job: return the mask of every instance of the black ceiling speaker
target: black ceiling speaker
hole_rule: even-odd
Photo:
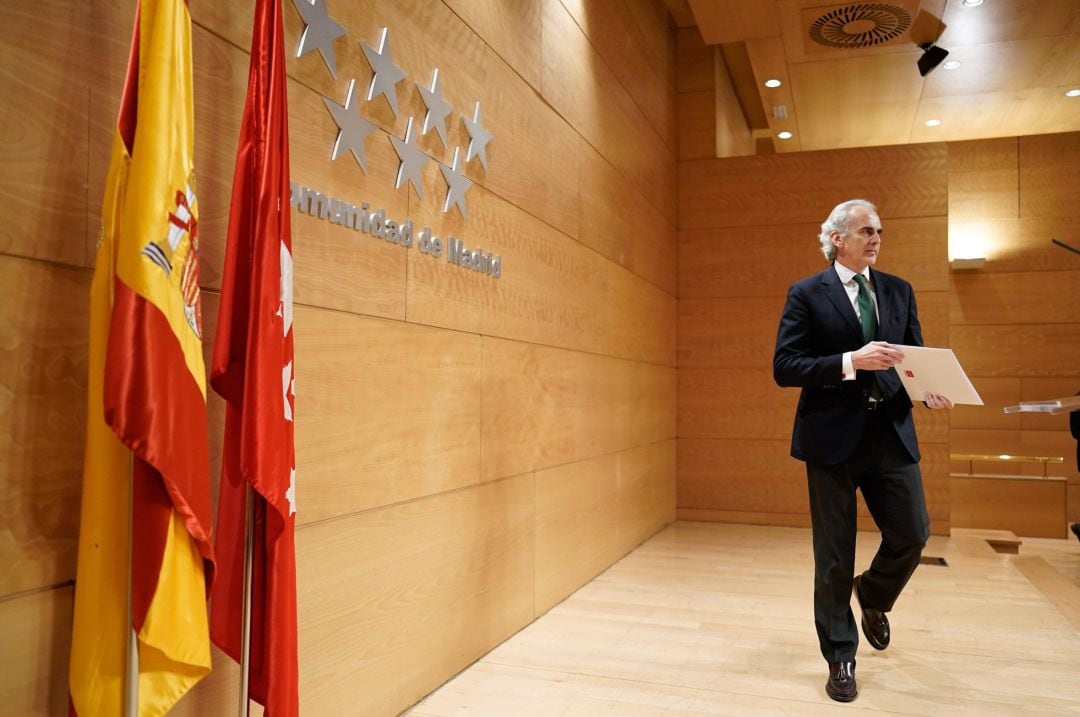
[[[938,46],[931,43],[926,43],[919,46],[924,50],[917,62],[918,69],[921,76],[925,76],[939,65],[948,55],[948,51]]]

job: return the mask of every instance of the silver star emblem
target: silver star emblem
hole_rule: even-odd
[[[427,132],[434,127],[441,139],[444,146],[448,146],[447,131],[445,120],[452,110],[451,106],[442,98],[439,83],[439,70],[437,67],[433,72],[430,89],[424,87],[417,82],[417,87],[422,99],[428,110],[424,120],[421,134],[426,136]]]
[[[355,89],[356,80],[352,79],[350,83],[344,107],[323,96],[323,101],[339,128],[339,132],[332,151],[332,159],[336,160],[342,153],[346,149],[350,150],[363,171],[366,173],[366,158],[364,144],[366,138],[376,130],[376,126],[362,117],[359,112]]]
[[[487,164],[486,147],[493,137],[482,124],[480,104],[477,100],[475,105],[474,116],[471,121],[466,117],[461,118],[471,138],[467,151],[466,162],[478,156],[486,173],[488,168]]]
[[[333,42],[336,38],[346,34],[346,29],[328,16],[325,0],[293,0],[294,5],[300,14],[306,25],[299,41],[296,56],[300,57],[312,50],[317,49],[332,75],[336,79],[336,67]]]
[[[422,170],[430,158],[420,150],[416,143],[416,139],[413,133],[413,127],[414,117],[409,117],[404,140],[390,134],[390,139],[398,156],[401,159],[395,182],[395,188],[400,188],[405,179],[411,182],[420,198],[423,199],[423,187]]]
[[[448,192],[442,210],[446,214],[452,204],[456,204],[463,219],[467,218],[467,211],[465,193],[474,184],[460,170],[460,147],[455,147],[454,159],[451,168],[440,164],[440,168],[448,186]]]
[[[407,74],[394,64],[391,52],[388,43],[388,28],[384,27],[381,32],[378,51],[361,42],[362,49],[374,72],[366,98],[370,102],[376,94],[382,94],[386,97],[395,116],[399,113],[395,85],[404,78]]]

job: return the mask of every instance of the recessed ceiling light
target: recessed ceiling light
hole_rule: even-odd
[[[1066,96],[1071,97],[1075,97],[1080,96],[1080,89],[1071,89],[1065,92]]]
[[[982,5],[984,0],[962,0],[962,5],[965,7],[976,7]]]
[[[937,119],[928,119],[924,124],[928,127],[936,127],[941,124],[941,120]]]
[[[786,130],[784,131],[780,131],[777,135],[779,138],[784,140],[789,139],[793,136],[791,132]]]
[[[781,80],[774,78],[770,78],[764,81],[764,85],[769,88],[775,88],[781,86],[782,84]]]
[[[950,60],[943,63],[942,67],[947,70],[957,69],[961,64],[961,62],[957,60]]]

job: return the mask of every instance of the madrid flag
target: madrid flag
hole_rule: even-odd
[[[268,717],[292,717],[298,714],[298,677],[294,535],[295,525],[295,491],[292,296],[288,135],[281,1],[256,0],[248,89],[235,168],[220,309],[211,368],[211,385],[227,402],[216,541],[220,572],[211,600],[211,634],[215,643],[234,659],[241,660],[245,486],[251,486],[253,505],[253,561],[249,696],[263,704]]]
[[[143,0],[137,9],[126,78],[106,182],[102,227],[91,290],[87,434],[69,680],[72,712],[83,717],[122,714],[127,638],[133,628],[137,635],[139,716],[165,714],[183,694],[211,669],[205,587],[212,576],[205,372],[202,353],[197,204],[193,160],[193,115],[189,12],[183,0]],[[127,616],[128,545],[131,536],[131,623]]]

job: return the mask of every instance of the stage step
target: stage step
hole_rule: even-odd
[[[1018,554],[1023,541],[1012,532],[1007,530],[976,529],[968,528],[953,528],[951,534],[954,539],[983,541],[992,548],[994,552],[1004,554]]]

